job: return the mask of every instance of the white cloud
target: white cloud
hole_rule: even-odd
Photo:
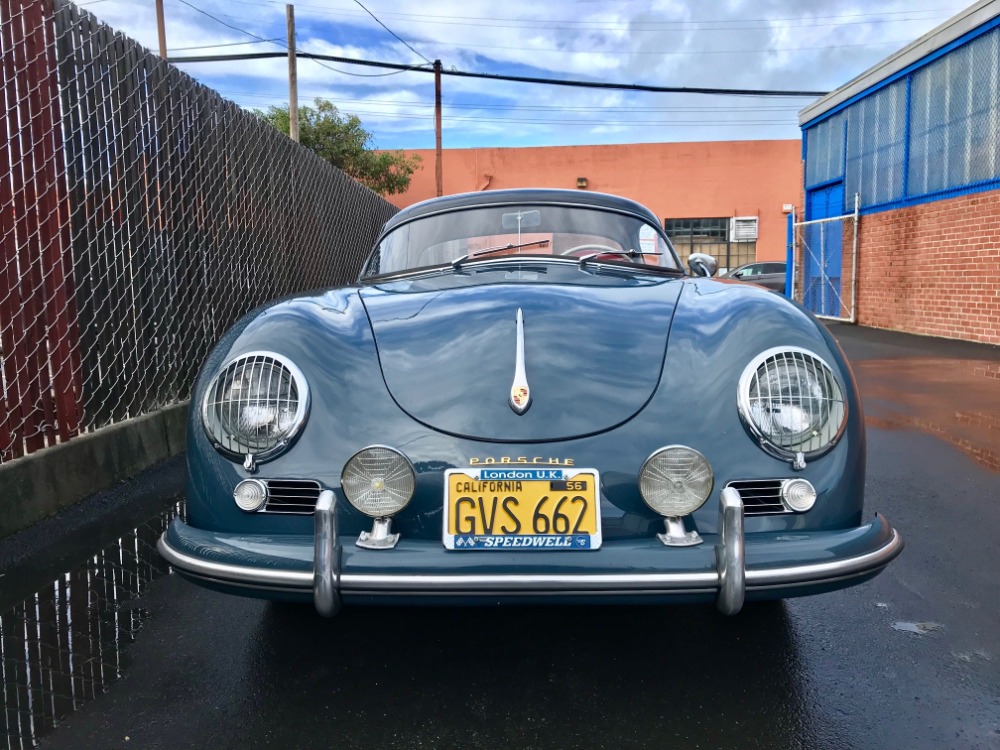
[[[662,85],[827,90],[845,82],[961,9],[966,0],[939,0],[934,11],[912,10],[908,0],[734,0],[710,4],[687,0],[614,0],[568,3],[509,0],[502,4],[480,0],[428,0],[422,4],[373,0],[365,3],[379,18],[427,58],[441,58],[446,68]],[[458,145],[555,144],[775,137],[797,137],[795,109],[809,100],[773,100],[616,92],[444,77],[446,143]],[[299,65],[299,98],[327,97],[347,111],[357,111],[381,145],[425,147],[433,144],[432,77],[422,72],[383,76],[378,69],[302,60]],[[296,8],[300,48],[321,54],[399,62],[423,62],[349,0],[312,0]],[[185,64],[185,71],[247,107],[287,102],[287,65],[284,59]],[[189,0],[227,24],[266,39],[284,35],[284,3],[273,0]],[[169,49],[254,40],[174,0],[166,0]],[[107,0],[85,8],[117,29],[156,50],[155,20],[152,0]],[[246,51],[281,51],[274,43],[177,53],[182,54],[222,54]]]

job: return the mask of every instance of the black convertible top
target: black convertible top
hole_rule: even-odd
[[[465,193],[429,199],[402,209],[386,223],[383,234],[398,225],[419,217],[445,211],[466,208],[508,204],[548,204],[596,206],[632,214],[646,220],[654,226],[661,226],[658,217],[640,203],[616,195],[580,190],[536,188],[519,188]]]

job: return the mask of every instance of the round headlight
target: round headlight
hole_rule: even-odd
[[[254,352],[239,357],[228,363],[206,391],[203,407],[203,420],[207,434],[220,451],[236,456],[252,455],[258,461],[275,456],[286,446],[303,425],[307,414],[308,388],[303,374],[289,359],[270,352]]]
[[[239,508],[247,512],[253,512],[258,510],[266,503],[268,494],[266,485],[262,481],[254,479],[240,481],[236,486],[234,492],[234,500]]]
[[[846,407],[843,392],[829,365],[818,356],[806,350],[794,347],[785,347],[766,351],[750,362],[741,376],[738,395],[739,410],[742,418],[765,448],[783,457],[799,453],[816,454],[832,446],[840,435],[846,420]]]
[[[359,511],[374,518],[388,517],[400,512],[409,502],[415,490],[415,474],[412,464],[403,454],[391,448],[383,446],[371,446],[361,450],[348,460],[342,473],[342,487],[349,502]]]
[[[640,493],[651,509],[666,517],[678,517],[690,514],[703,505],[710,495],[713,485],[713,475],[709,463],[701,453],[689,447],[676,445],[662,448],[648,458],[640,471],[639,478]]]

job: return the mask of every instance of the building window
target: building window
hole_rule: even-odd
[[[921,194],[993,179],[1000,176],[1000,94],[1000,32],[994,31],[954,51],[915,73],[912,78],[910,153],[908,186],[910,194]]]
[[[903,179],[906,133],[906,80],[900,80],[852,105],[848,110],[846,177],[845,199],[860,192],[862,205],[871,205],[891,202],[903,196]]]
[[[806,185],[810,186],[842,178],[844,171],[844,113],[840,112],[806,131]]]
[[[733,223],[730,217],[715,218],[665,219],[664,228],[685,267],[691,254],[697,252],[706,253],[715,257],[719,263],[719,274],[756,260],[756,240],[737,241],[731,235],[730,230]]]
[[[843,173],[845,206],[836,210],[847,212],[853,208],[853,195],[859,192],[862,207],[891,208],[904,199],[917,199],[947,191],[962,192],[970,186],[987,186],[1000,180],[1000,29],[994,28],[876,91],[866,95],[835,114],[805,130],[806,150],[805,180],[807,189],[836,181]],[[846,163],[846,172],[839,166],[841,158]],[[842,135],[846,118],[846,139]],[[806,218],[816,218],[810,210]]]

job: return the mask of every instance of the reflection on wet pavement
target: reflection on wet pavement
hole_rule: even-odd
[[[171,519],[184,511],[180,502],[101,549],[77,567],[61,574],[37,592],[0,615],[0,668],[4,705],[4,722],[8,748],[36,747],[39,739],[57,726],[60,720],[106,690],[124,673],[125,651],[146,619],[146,612],[137,602],[150,582],[168,572],[168,566],[156,552],[155,543]]]
[[[927,622],[915,622],[900,621],[892,623],[891,627],[897,631],[911,633],[919,635],[926,635],[936,633],[942,631],[945,627],[939,623]]]
[[[976,360],[956,360],[941,358],[895,358],[862,361],[853,365],[865,403],[866,422],[869,426],[888,429],[914,428],[945,440],[985,467],[1000,472],[1000,363]]]

